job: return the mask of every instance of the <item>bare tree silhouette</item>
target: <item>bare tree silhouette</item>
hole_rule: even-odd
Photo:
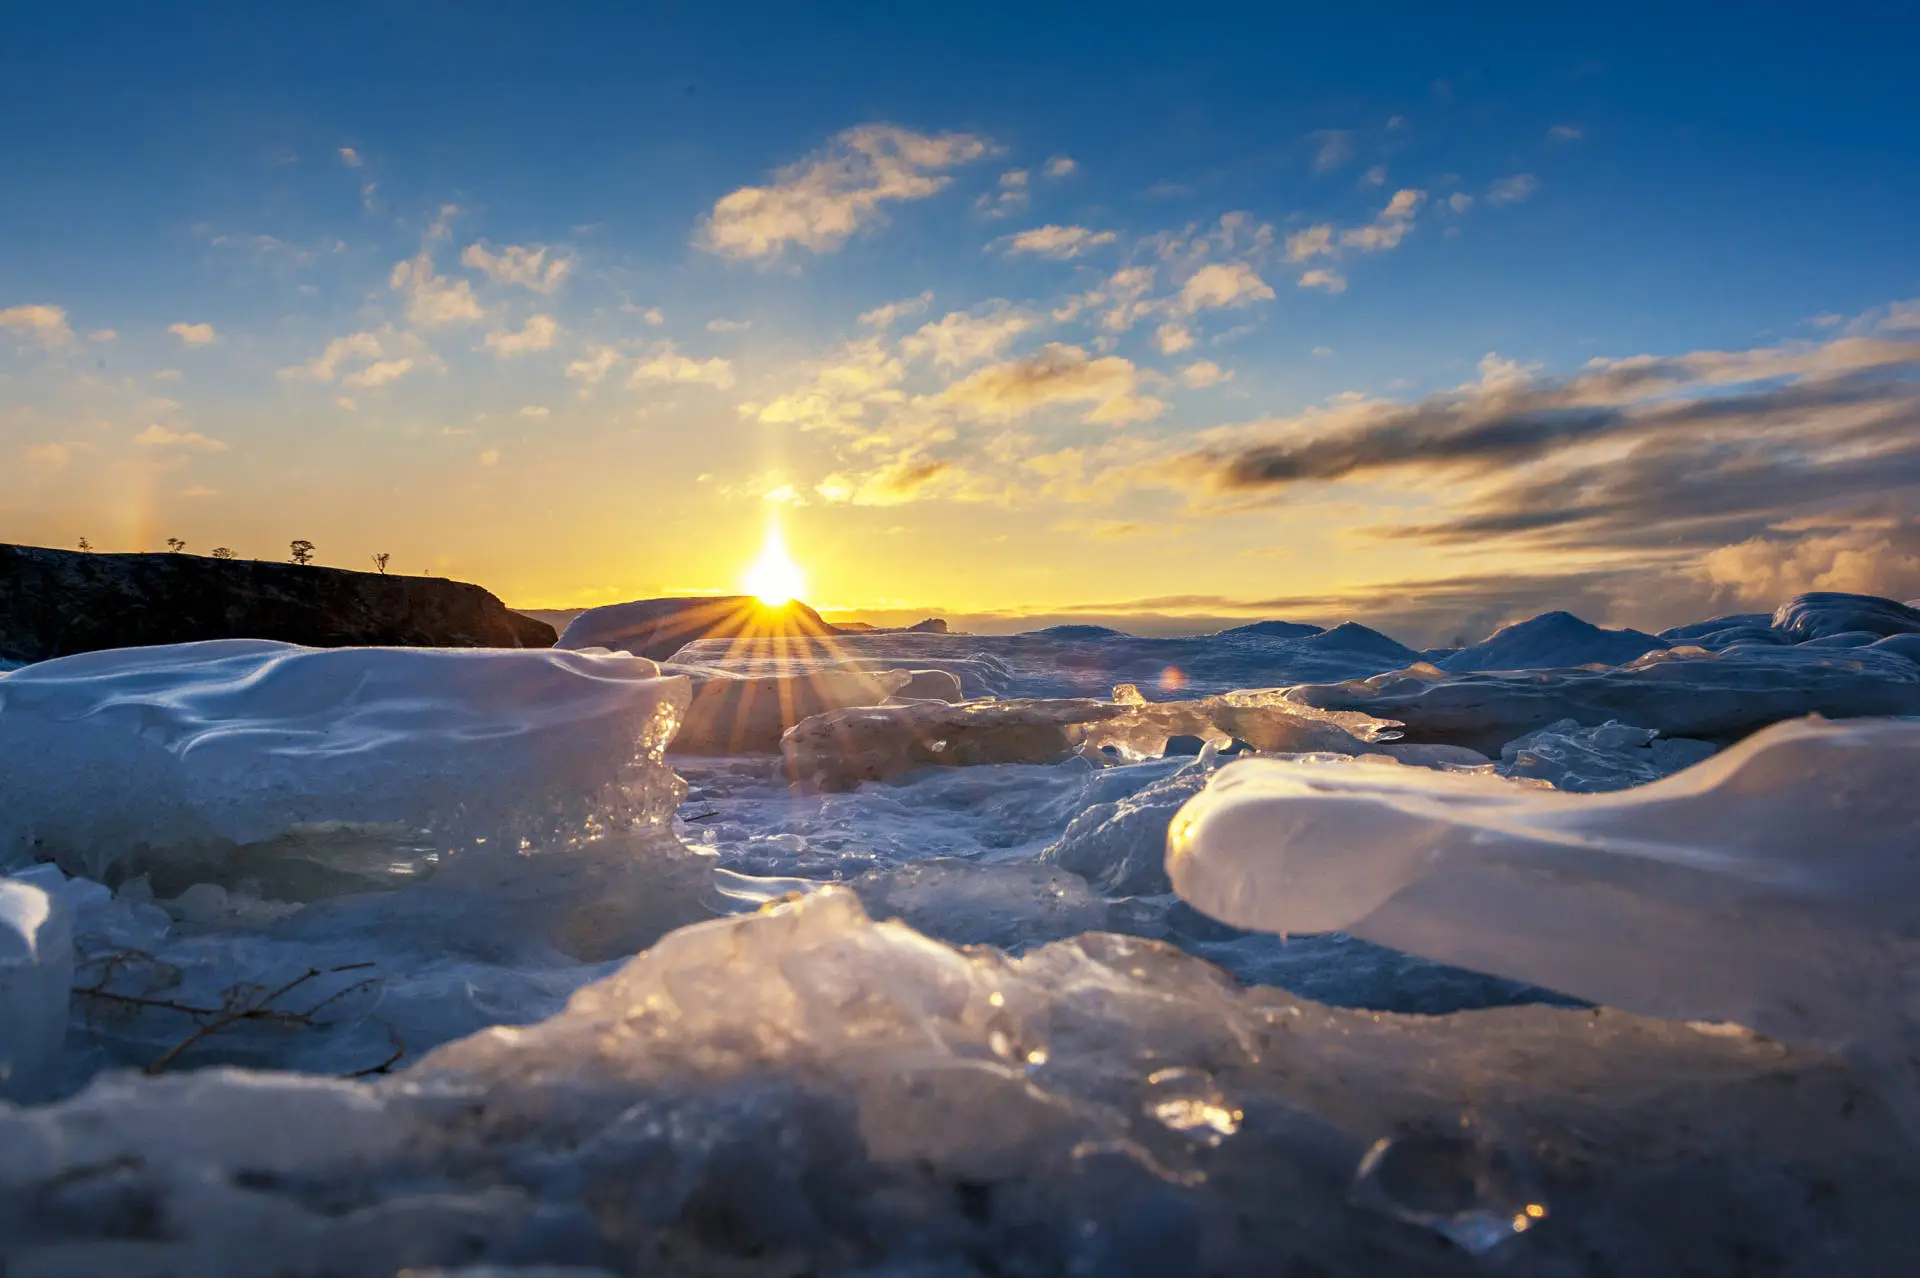
[[[187,543],[182,539],[175,537],[170,537],[165,540],[168,547],[169,553],[181,553],[185,548]]]
[[[385,552],[380,552],[370,556],[381,574],[385,574],[387,569],[387,565],[391,557],[389,553]]]
[[[84,553],[92,553],[93,547],[88,538],[82,536],[78,542],[78,550]]]

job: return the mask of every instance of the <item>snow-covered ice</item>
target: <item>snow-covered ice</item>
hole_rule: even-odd
[[[1529,981],[1612,1006],[1672,1019],[1734,1022],[1779,1037],[1826,1042],[1920,1043],[1920,793],[1920,721],[1870,720],[1841,724],[1805,720],[1775,726],[1678,775],[1613,795],[1570,796],[1481,775],[1249,759],[1224,769],[1176,817],[1169,836],[1168,866],[1174,889],[1201,910],[1231,924],[1281,933],[1343,931],[1446,962]]]

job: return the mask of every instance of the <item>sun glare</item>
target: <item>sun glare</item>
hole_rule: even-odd
[[[773,607],[783,606],[797,597],[804,591],[804,575],[788,553],[778,526],[770,524],[760,557],[748,572],[745,581],[746,590],[757,597],[762,604]]]

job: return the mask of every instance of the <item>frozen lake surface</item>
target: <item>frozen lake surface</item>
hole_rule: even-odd
[[[1011,636],[852,635],[780,654],[737,640],[689,645],[664,666],[618,652],[302,648],[248,640],[86,654],[0,673],[0,1087],[0,1268],[21,1274],[812,1273],[948,1275],[1241,1273],[1860,1274],[1903,1272],[1920,1195],[1920,789],[1920,614],[1897,602],[1828,595],[1646,636],[1547,613],[1463,650],[1415,652],[1372,630],[1267,624],[1198,639],[1145,639],[1082,627]]]

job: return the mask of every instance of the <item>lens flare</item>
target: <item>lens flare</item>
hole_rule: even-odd
[[[748,572],[744,582],[747,592],[757,597],[762,604],[772,607],[783,606],[799,596],[804,590],[804,575],[788,554],[778,525],[770,524],[760,557]]]

